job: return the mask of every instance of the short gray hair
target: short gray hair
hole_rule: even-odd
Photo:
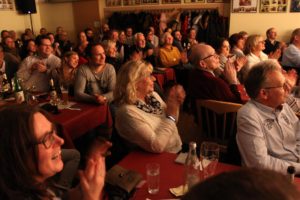
[[[270,60],[262,61],[253,66],[248,73],[245,80],[245,87],[248,95],[253,99],[255,99],[258,95],[261,88],[262,90],[263,85],[268,81],[267,79],[267,75],[274,71],[282,70],[277,60],[272,59],[268,59]]]

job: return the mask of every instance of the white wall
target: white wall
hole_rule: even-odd
[[[264,13],[231,13],[230,18],[230,34],[232,34],[243,30],[251,34],[262,34],[265,38],[265,33],[268,28],[273,27],[277,28],[278,36],[278,40],[280,40],[288,42],[292,31],[296,28],[300,28],[300,13],[292,13],[286,12],[288,13],[268,13],[270,14]]]

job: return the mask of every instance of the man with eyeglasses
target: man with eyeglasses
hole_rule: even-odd
[[[300,125],[299,120],[289,105],[285,103],[288,96],[290,87],[289,83],[284,75],[278,62],[274,60],[267,60],[259,63],[252,67],[245,81],[245,85],[248,95],[252,98],[238,111],[237,120],[237,134],[236,138],[242,159],[242,164],[248,167],[266,168],[286,174],[288,166],[293,165],[296,169],[296,173],[300,174],[300,145],[299,141],[300,137]]]
[[[30,90],[36,92],[48,92],[50,87],[49,81],[52,77],[57,83],[58,79],[58,74],[57,72],[61,65],[61,59],[56,56],[52,54],[53,50],[51,44],[50,37],[42,35],[36,41],[38,53],[37,55],[29,56],[23,60],[19,67],[17,75],[21,80],[22,88],[25,90]]]
[[[189,79],[189,90],[192,100],[199,99],[211,99],[215,100],[232,102],[243,103],[239,89],[240,85],[238,84],[237,73],[234,64],[229,61],[225,64],[224,71],[222,75],[224,79],[214,75],[214,71],[220,66],[220,62],[219,57],[215,52],[215,51],[210,45],[202,44],[195,44],[191,49],[189,60],[194,65],[195,69],[191,71]]]

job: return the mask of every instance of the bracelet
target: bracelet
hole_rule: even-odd
[[[173,116],[169,115],[167,116],[166,117],[176,123],[176,120]]]

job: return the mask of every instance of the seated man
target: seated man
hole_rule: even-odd
[[[236,139],[242,158],[242,164],[251,167],[265,168],[270,169],[286,174],[288,166],[293,165],[296,169],[296,173],[300,173],[299,131],[300,125],[299,121],[290,106],[285,103],[288,93],[288,87],[280,66],[276,60],[267,60],[259,63],[250,70],[245,83],[246,91],[252,99],[238,111],[237,122],[237,134]]]
[[[113,91],[115,87],[116,79],[116,73],[114,67],[110,64],[106,63],[106,58],[104,50],[102,46],[98,43],[93,43],[88,46],[86,50],[86,54],[88,58],[88,63],[80,66],[78,69],[75,80],[74,91],[75,98],[80,101],[100,104],[104,104],[113,100]]]
[[[219,57],[211,46],[203,44],[197,44],[192,47],[190,56],[189,60],[195,67],[195,69],[191,71],[189,81],[190,81],[189,88],[190,95],[193,100],[198,99],[210,99],[222,101],[235,102],[239,103],[243,102],[241,95],[238,88],[239,87],[238,82],[236,69],[234,67],[233,63],[227,62],[225,66],[223,74],[226,80],[226,81],[221,78],[215,76],[213,71],[220,66],[220,62]]]
[[[49,88],[49,82],[50,78],[58,79],[58,75],[57,72],[61,65],[61,59],[56,56],[52,54],[53,49],[52,48],[50,38],[47,36],[41,36],[36,41],[38,53],[37,55],[29,56],[23,60],[19,67],[17,74],[18,78],[22,79],[22,86],[25,90],[29,89],[36,92],[48,92]]]
[[[292,33],[289,46],[287,48],[283,53],[281,65],[282,63],[282,66],[289,67],[299,68],[300,66],[300,28],[296,28]]]

